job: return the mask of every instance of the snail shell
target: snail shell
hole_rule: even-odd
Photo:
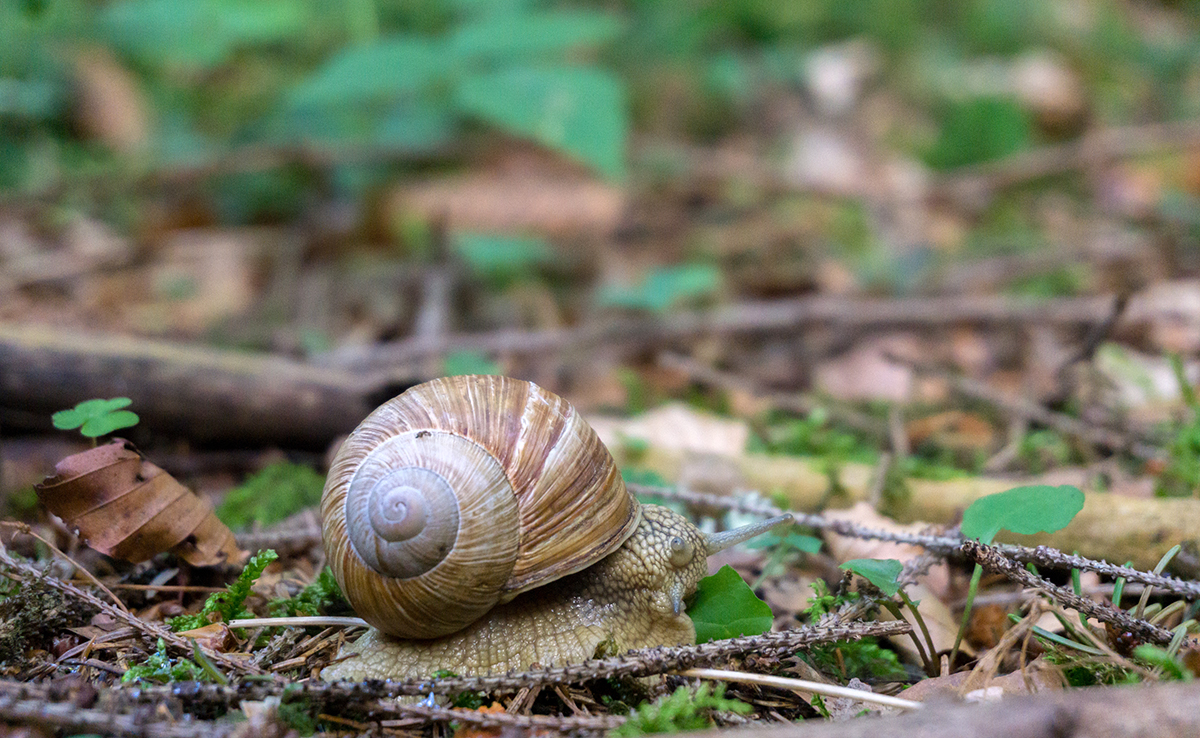
[[[321,500],[324,544],[330,566],[346,597],[361,617],[384,633],[405,638],[431,638],[458,631],[491,609],[523,592],[588,567],[619,547],[634,531],[641,515],[638,503],[626,489],[612,459],[592,429],[565,400],[529,382],[498,376],[459,376],[419,384],[374,410],[345,441],[334,459]]]

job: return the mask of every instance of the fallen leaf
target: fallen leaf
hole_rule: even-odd
[[[654,448],[730,457],[742,456],[749,438],[749,428],[744,422],[731,420],[694,410],[682,404],[671,403],[631,419],[589,418],[590,423],[607,447],[616,448],[632,440],[644,442]]]
[[[147,461],[126,441],[117,438],[111,443],[64,458],[56,466],[56,474],[35,486],[40,501],[80,535],[86,545],[102,553],[131,562],[143,561],[161,552],[170,550],[195,566],[208,566],[243,558],[231,531],[215,517],[209,504],[182,485],[160,468]]]

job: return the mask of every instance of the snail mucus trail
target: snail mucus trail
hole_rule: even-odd
[[[707,570],[707,556],[791,519],[787,515],[719,534],[706,535],[680,515],[664,507],[640,504],[626,489],[608,451],[574,409],[561,398],[525,381],[493,376],[442,378],[413,388],[377,409],[352,433],[334,460],[321,504],[325,548],[330,565],[350,604],[374,627],[338,655],[345,658],[322,671],[322,679],[402,679],[426,677],[442,668],[466,676],[587,660],[608,640],[620,650],[695,642],[695,631],[683,605]]]

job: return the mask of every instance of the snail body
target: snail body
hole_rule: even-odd
[[[591,659],[600,643],[611,640],[620,649],[694,642],[695,632],[682,604],[707,572],[706,556],[786,520],[786,516],[714,536],[705,535],[676,513],[654,505],[641,505],[626,489],[608,451],[568,403],[533,384],[503,377],[476,376],[441,379],[419,385],[375,410],[344,443],[334,461],[321,503],[326,557],[349,603],[374,628],[341,654],[348,657],[323,671],[323,679],[419,678],[444,668],[466,676]]]

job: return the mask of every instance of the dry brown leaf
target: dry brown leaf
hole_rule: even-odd
[[[1031,662],[1023,669],[990,679],[984,688],[968,694],[968,699],[993,698],[998,694],[1006,696],[1035,693],[1046,691],[1059,691],[1063,688],[1061,674],[1056,667],[1039,658]],[[955,673],[921,680],[903,692],[904,698],[924,702],[935,695],[958,697],[961,689],[972,675],[973,671],[961,671]]]
[[[468,723],[460,726],[454,733],[454,738],[498,738],[504,731],[499,727],[485,727]],[[476,711],[480,713],[506,713],[504,707],[498,703],[488,706],[480,706]]]
[[[594,417],[587,419],[607,447],[614,448],[631,439],[645,441],[650,447],[735,458],[743,454],[749,437],[749,429],[746,423],[700,412],[680,403],[671,403],[630,419],[618,419],[603,417]]]
[[[65,458],[56,465],[56,475],[35,486],[40,501],[80,535],[89,547],[113,557],[133,562],[142,561],[169,549],[195,566],[208,566],[243,558],[231,531],[217,519],[209,504],[182,485],[160,468],[146,460],[126,441],[116,439],[111,443]]]
[[[976,414],[957,410],[951,410],[913,420],[906,425],[906,431],[909,441],[914,447],[930,440],[941,447],[964,452],[989,450],[996,443],[997,431],[989,422]]]
[[[382,208],[394,218],[406,219],[414,217],[431,222],[442,223],[452,231],[459,230],[516,233],[534,233],[551,237],[579,236],[603,238],[612,233],[620,223],[626,206],[626,197],[623,190],[595,180],[533,172],[514,174],[483,174],[441,179],[398,189],[388,196]]]

